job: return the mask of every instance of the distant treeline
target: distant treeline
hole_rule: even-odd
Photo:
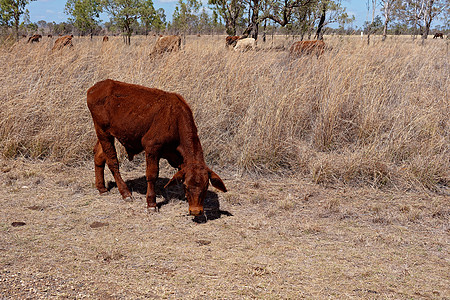
[[[268,34],[294,35],[309,39],[322,39],[324,34],[359,34],[363,32],[369,36],[373,34],[382,34],[384,40],[388,34],[403,34],[420,35],[424,39],[436,32],[447,32],[450,27],[450,7],[447,0],[438,0],[423,2],[426,0],[375,0],[367,1],[367,21],[360,27],[354,26],[355,16],[348,13],[340,0],[208,0],[207,5],[199,0],[178,0],[170,22],[163,8],[155,8],[152,0],[66,0],[65,12],[69,21],[58,23],[41,20],[35,23],[31,22],[26,7],[30,0],[1,0],[0,5],[0,25],[3,32],[15,34],[17,39],[22,35],[38,34],[70,34],[82,36],[91,35],[114,34],[126,36],[125,42],[129,44],[131,35],[142,35],[166,33],[187,35],[196,34],[221,34],[250,36],[256,39],[262,35],[263,41]],[[99,18],[104,12],[110,17],[106,23]],[[382,15],[375,15],[379,11]]]
[[[41,20],[35,23],[31,23],[27,26],[20,25],[19,30],[19,36],[30,36],[34,34],[49,35],[55,36],[60,35],[72,34],[76,36],[105,36],[103,35],[118,36],[124,34],[109,22],[106,22],[98,25],[95,29],[88,33],[81,31],[72,24],[65,22],[58,23]],[[192,35],[221,35],[226,34],[226,29],[224,25],[220,24],[205,24],[201,26],[195,26],[186,30],[185,34]],[[283,27],[275,25],[268,25],[265,27],[260,25],[260,31],[263,37],[270,35],[289,35],[302,36],[302,32],[291,27]],[[325,27],[322,32],[327,35],[359,35],[362,33],[367,34],[367,29],[358,27],[341,27],[337,28]],[[166,26],[157,30],[153,30],[149,31],[141,25],[137,24],[133,27],[132,35],[139,35],[168,34],[180,34],[179,30],[170,26]],[[417,28],[407,26],[399,24],[395,24],[392,28],[387,30],[387,35],[419,35]],[[430,35],[440,31],[446,35],[450,34],[450,29],[445,29],[441,26],[437,26],[431,30]],[[303,39],[312,39],[315,32],[311,30],[303,34]],[[1,32],[3,35],[12,34],[13,30],[6,27],[1,27]],[[238,26],[237,30],[242,33],[246,28]],[[376,31],[371,34],[382,34],[382,29]]]

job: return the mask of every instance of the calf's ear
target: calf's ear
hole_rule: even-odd
[[[168,188],[166,187],[176,184],[178,182],[183,182],[185,177],[185,173],[184,170],[179,170],[170,180],[164,187],[164,188]]]
[[[212,185],[213,186],[223,192],[227,192],[227,190],[223,182],[219,176],[211,170],[209,170],[209,178]]]

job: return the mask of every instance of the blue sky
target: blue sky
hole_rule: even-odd
[[[48,22],[53,22],[59,23],[65,21],[67,21],[68,17],[64,12],[65,4],[68,0],[38,0],[30,3],[27,7],[30,13],[30,18],[32,22],[36,22],[40,20],[44,20]],[[360,27],[366,19],[367,15],[366,1],[360,0],[348,0],[342,2],[344,7],[346,7],[349,15],[355,15],[356,21],[355,19],[354,26]],[[155,9],[164,8],[168,20],[171,20],[175,6],[178,0],[153,0]],[[108,21],[109,18],[105,13],[102,17],[102,21]],[[202,3],[207,3],[207,0],[203,0]]]

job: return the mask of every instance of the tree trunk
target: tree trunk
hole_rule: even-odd
[[[236,30],[235,26],[233,26],[232,22],[229,20],[227,20],[226,23],[226,31],[229,36],[235,36],[236,34]]]
[[[20,17],[18,14],[14,14],[14,24],[16,36],[16,41],[20,40],[19,39],[19,30],[18,32]]]
[[[384,42],[386,40],[387,36],[387,21],[385,21],[384,28],[383,27],[383,32],[382,41]]]
[[[382,41],[384,42],[386,40],[387,36],[387,32],[388,24],[390,20],[389,21],[390,7],[390,3],[389,1],[385,1],[385,8],[384,6],[385,14],[385,19],[383,31]]]
[[[317,40],[323,40],[323,27],[325,22],[326,16],[326,3],[324,3],[322,7],[322,12],[318,26],[316,33],[316,36]]]
[[[267,24],[267,20],[268,19],[264,20],[263,35],[263,41],[265,44],[266,40],[266,32]]]
[[[249,8],[249,18],[250,22],[247,28],[242,35],[247,36],[251,34],[251,35],[256,41],[258,37],[258,24],[259,26],[258,16],[259,10],[260,0],[252,0],[253,4],[253,9]]]

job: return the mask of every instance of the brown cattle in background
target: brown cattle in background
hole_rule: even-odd
[[[290,55],[295,56],[301,55],[304,54],[310,55],[311,54],[315,54],[319,56],[323,54],[325,49],[325,43],[321,40],[317,40],[313,41],[299,41],[292,44],[289,50]]]
[[[104,36],[103,38],[103,42],[107,42],[109,39],[109,37],[108,36]]]
[[[238,36],[227,36],[226,39],[226,46],[228,47],[232,46],[233,47],[236,45],[237,41],[243,38],[244,37]]]
[[[184,182],[185,194],[189,204],[189,214],[196,216],[204,215],[203,204],[209,184],[226,193],[226,188],[219,176],[206,165],[192,112],[185,100],[180,95],[152,88],[110,80],[109,79],[97,83],[87,91],[87,104],[92,116],[98,140],[94,148],[95,184],[100,193],[106,192],[104,173],[105,162],[113,175],[119,191],[124,199],[131,197],[131,192],[123,180],[119,172],[119,164],[114,143],[115,137],[125,148],[130,161],[138,153],[145,151],[146,163],[147,195],[146,193],[147,206],[149,210],[157,210],[155,186],[159,170],[159,160],[164,157],[171,165],[179,170],[167,184],[166,187],[177,182]]]
[[[52,51],[59,50],[67,46],[68,47],[73,47],[73,45],[72,41],[73,35],[65,35],[67,36],[62,36],[57,39],[56,40],[54,45],[52,49]]]
[[[162,36],[160,35],[157,40],[153,49],[152,54],[162,54],[166,52],[175,52],[181,49],[181,37],[177,35]]]
[[[50,34],[49,33],[48,38],[52,38],[52,35]]]
[[[442,38],[444,38],[444,34],[441,32],[437,32],[437,34],[436,32],[433,38],[433,39],[438,38],[444,39]]]
[[[29,38],[27,43],[39,42],[40,39],[42,39],[42,35],[38,34],[36,34],[34,35]]]

